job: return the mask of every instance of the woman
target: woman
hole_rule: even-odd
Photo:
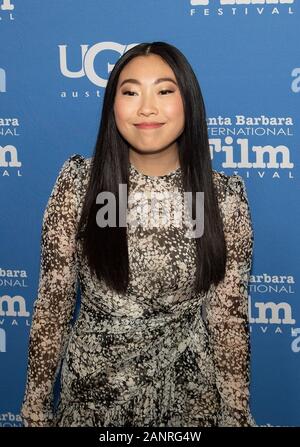
[[[226,175],[212,171],[203,99],[195,74],[183,54],[172,45],[162,42],[137,44],[119,59],[110,75],[105,93],[100,129],[93,157],[85,159],[79,155],[73,155],[64,164],[59,174],[45,211],[43,223],[40,280],[30,337],[28,377],[22,412],[25,426],[244,426],[255,425],[249,410],[249,340],[247,308],[247,283],[251,265],[253,234],[245,187],[242,177]],[[157,193],[164,210],[175,216],[159,226],[145,205],[151,192]],[[195,192],[204,192],[204,232],[195,237],[193,218],[199,212]],[[174,210],[186,192],[192,192],[192,208],[181,208],[186,219],[184,225],[178,225]],[[53,385],[62,360],[61,389],[58,409],[53,408]],[[81,307],[76,323],[72,325],[78,278],[81,291]],[[128,188],[128,196],[120,192],[120,184]],[[122,205],[128,215],[125,226]],[[102,200],[98,193],[107,194],[107,201]],[[142,214],[142,222],[135,218]],[[177,200],[168,200],[173,195]]]

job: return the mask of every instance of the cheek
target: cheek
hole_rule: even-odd
[[[114,107],[115,108],[113,108],[116,121],[119,121],[121,119],[122,115],[122,108],[120,106],[120,102],[116,100],[115,99]]]
[[[171,118],[179,120],[179,121],[184,122],[184,110],[182,101],[177,100],[167,106],[165,112]]]
[[[126,110],[119,101],[116,101],[114,105],[114,114],[117,127],[119,130],[123,127],[126,120]]]
[[[120,100],[116,100],[114,106],[114,112],[116,124],[119,130],[124,129],[128,127],[128,123],[130,124],[132,121],[133,109],[132,105],[125,101]]]

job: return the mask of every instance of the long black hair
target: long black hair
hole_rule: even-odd
[[[104,96],[101,121],[92,159],[90,177],[83,205],[77,238],[82,238],[83,252],[87,257],[90,267],[100,280],[104,280],[108,286],[121,293],[126,293],[129,281],[129,264],[127,230],[126,226],[113,226],[99,227],[96,221],[96,214],[100,207],[96,203],[96,197],[100,191],[111,191],[116,197],[117,222],[119,222],[119,184],[128,184],[129,174],[129,144],[121,135],[117,129],[113,110],[117,84],[122,69],[135,57],[155,54],[161,57],[172,69],[179,86],[184,106],[185,120],[184,130],[177,140],[184,190],[192,192],[193,202],[193,215],[195,215],[195,191],[204,192],[204,234],[196,239],[196,273],[195,292],[207,291],[212,283],[217,284],[224,278],[226,261],[226,246],[222,222],[213,181],[211,160],[209,147],[205,107],[200,87],[194,72],[186,57],[175,47],[165,42],[139,43],[127,51],[116,63],[109,77]]]

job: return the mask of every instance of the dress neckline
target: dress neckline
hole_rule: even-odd
[[[161,176],[156,175],[154,176],[145,174],[137,170],[137,169],[130,161],[129,163],[130,167],[130,171],[142,178],[151,179],[155,180],[156,179],[160,179],[169,178],[175,176],[181,172],[181,168],[180,166],[164,175],[159,175]]]

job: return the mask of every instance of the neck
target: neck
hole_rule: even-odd
[[[132,165],[140,172],[146,175],[153,176],[161,176],[166,174],[178,168],[180,165],[177,149],[167,153],[164,152],[148,154],[137,152],[131,149],[129,151],[129,160]]]

